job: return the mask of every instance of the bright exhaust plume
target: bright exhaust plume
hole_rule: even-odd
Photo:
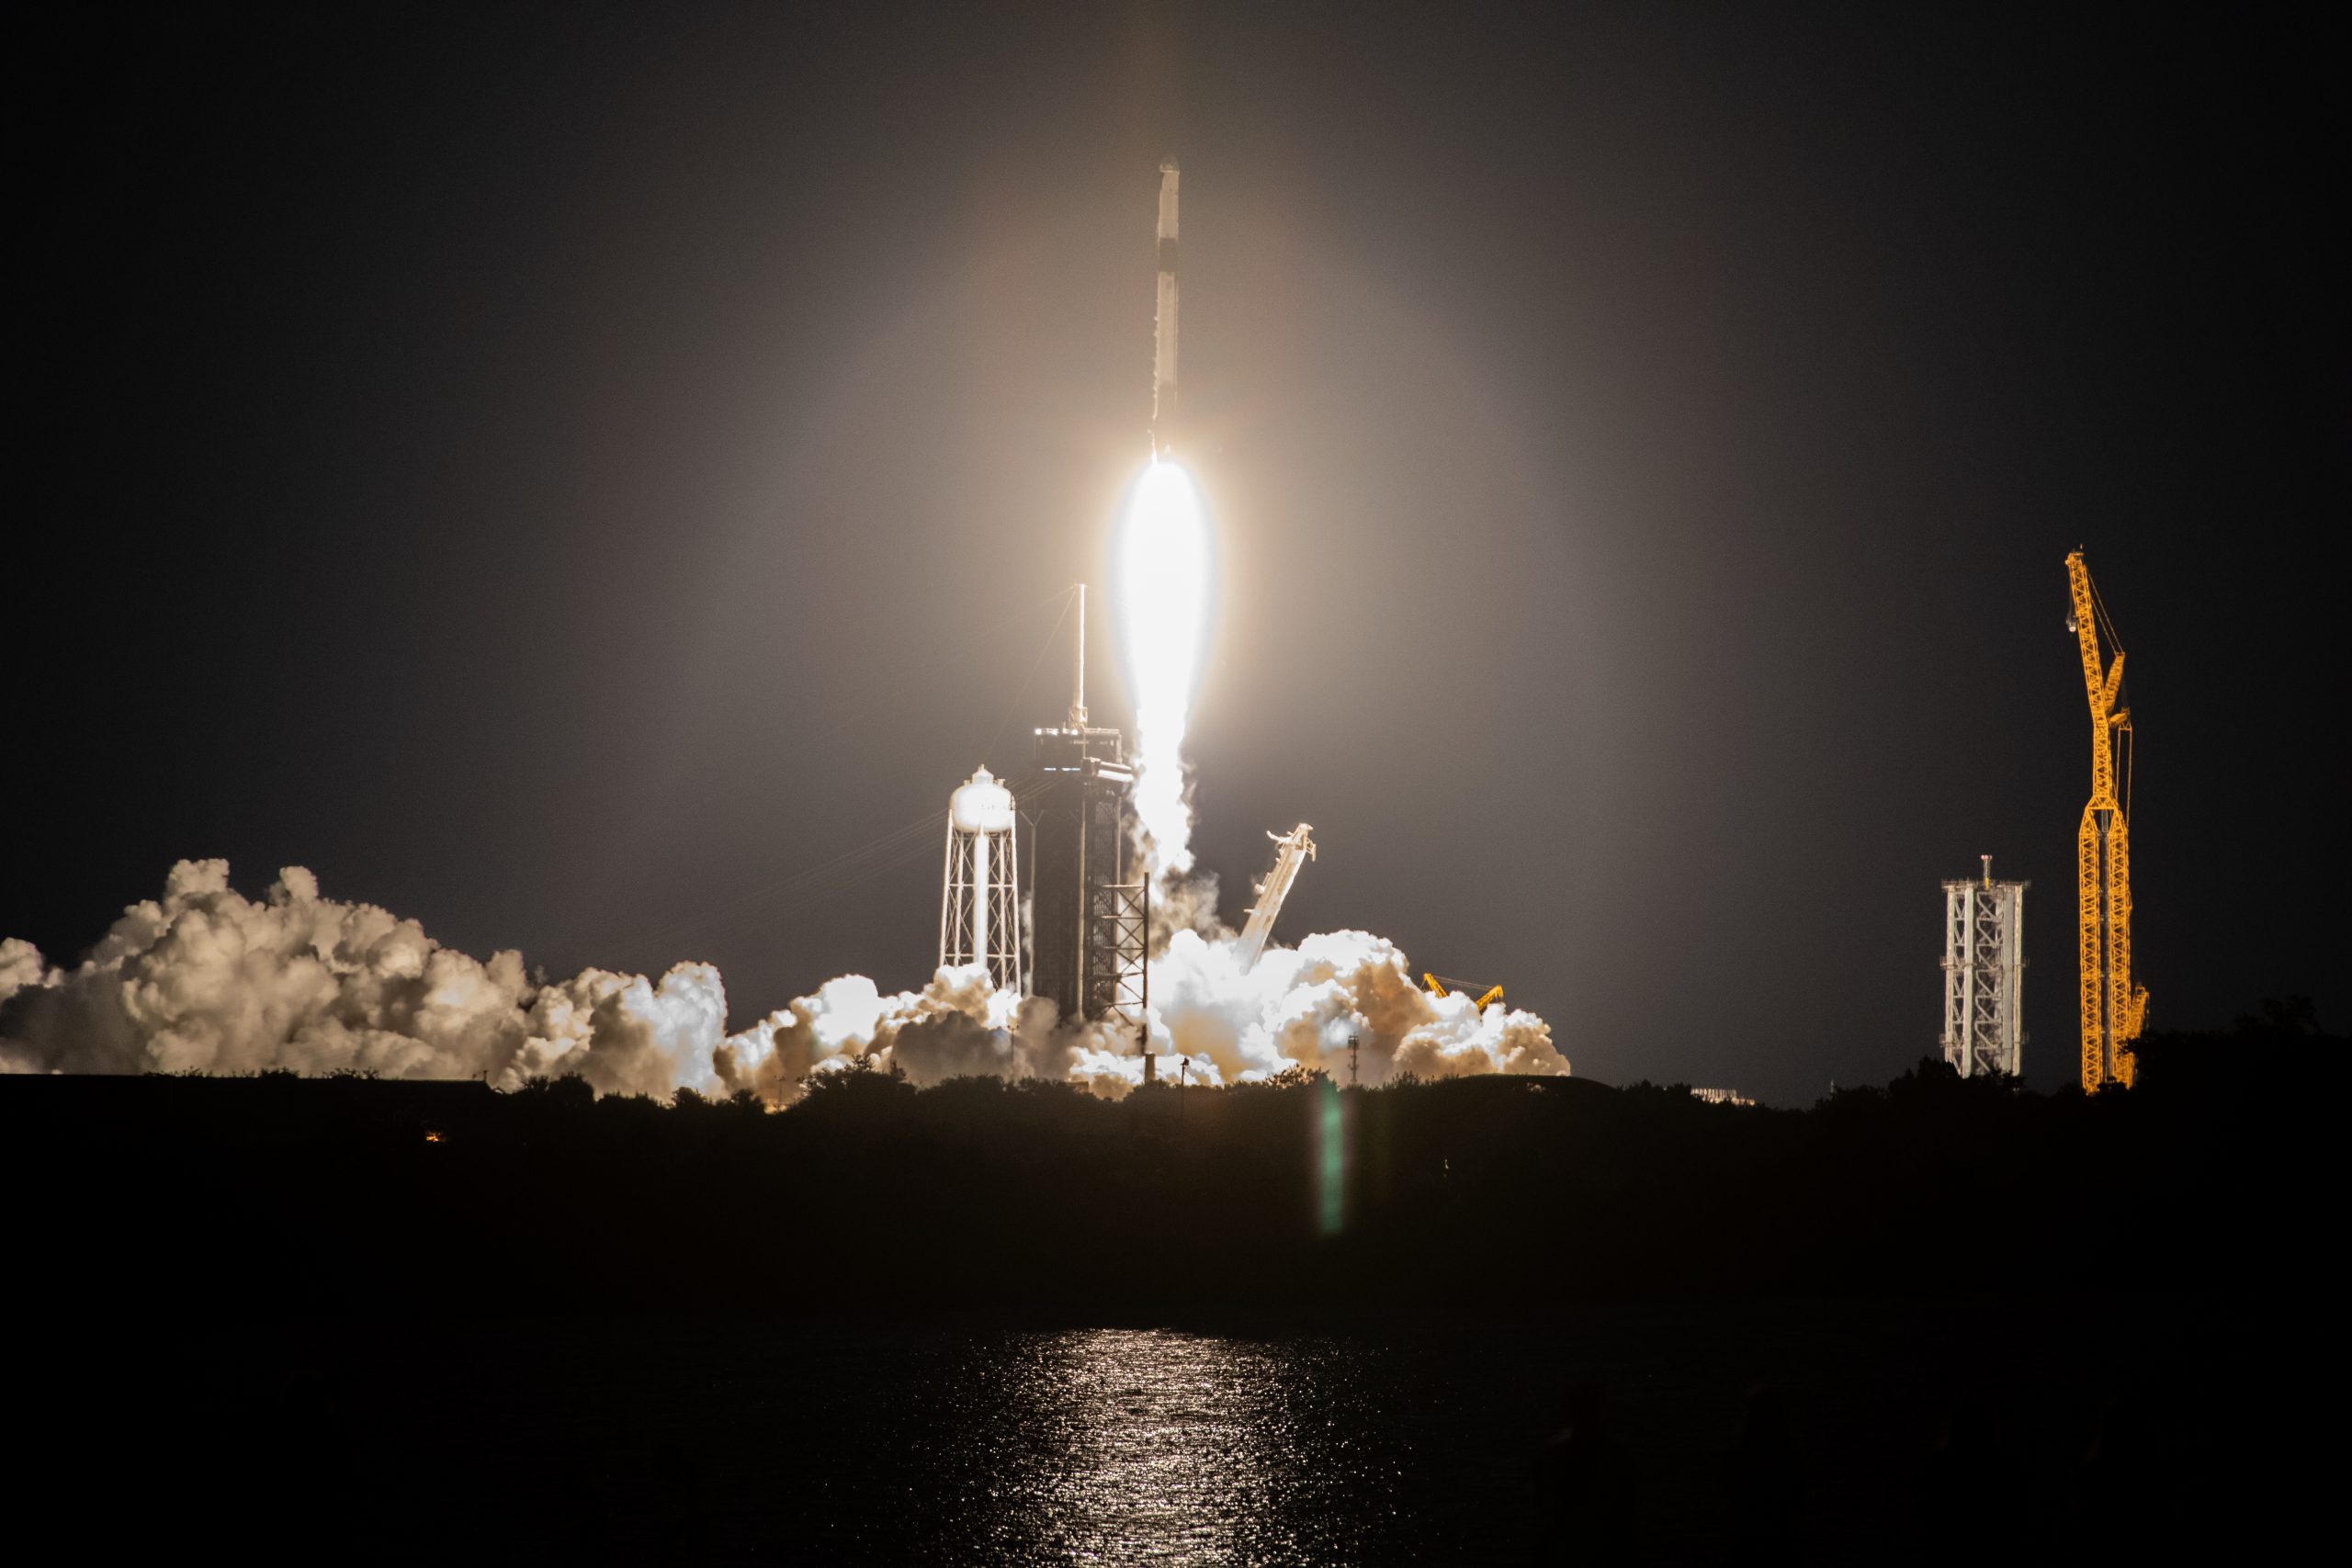
[[[1136,484],[1117,541],[1115,588],[1136,722],[1136,779],[1133,797],[1146,864],[1156,885],[1191,871],[1190,817],[1182,752],[1205,630],[1210,577],[1210,539],[1201,497],[1189,474],[1174,462],[1156,458]]]

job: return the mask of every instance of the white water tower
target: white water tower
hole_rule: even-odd
[[[1016,812],[1012,793],[983,767],[951,795],[948,815],[939,964],[943,966],[985,964],[994,987],[1018,991],[1022,986]]]

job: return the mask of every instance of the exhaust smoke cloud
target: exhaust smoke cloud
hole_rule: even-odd
[[[223,860],[179,863],[158,897],[131,906],[79,965],[56,967],[21,939],[0,941],[0,1072],[363,1072],[390,1077],[480,1078],[510,1090],[536,1076],[580,1076],[601,1093],[723,1095],[748,1089],[774,1107],[796,1101],[810,1075],[868,1066],[899,1071],[920,1086],[971,1074],[1074,1080],[1115,1096],[1141,1082],[1142,1062],[1130,1027],[1060,1024],[1050,1004],[994,988],[978,967],[944,967],[922,989],[886,995],[865,976],[840,976],[744,1029],[729,1032],[722,976],[707,963],[679,963],[659,979],[592,968],[560,982],[535,978],[512,950],[481,961],[432,941],[418,924],[374,906],[323,897],[309,871],[288,867],[258,901],[233,890]],[[1230,932],[1176,931],[1153,961],[1154,1048],[1193,1060],[1192,1080],[1214,1085],[1259,1080],[1295,1066],[1344,1071],[1348,1035],[1360,1036],[1363,1081],[1376,1085],[1400,1073],[1566,1072],[1542,1020],[1420,992],[1394,944],[1357,931],[1317,936],[1242,968]]]

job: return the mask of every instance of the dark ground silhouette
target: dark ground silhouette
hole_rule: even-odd
[[[1062,1084],[967,1078],[920,1092],[882,1072],[830,1074],[789,1112],[767,1114],[753,1101],[596,1100],[574,1078],[498,1095],[477,1084],[297,1078],[0,1077],[0,1142],[18,1259],[90,1303],[127,1299],[167,1278],[227,1311],[248,1300],[282,1311],[381,1310],[461,1294],[480,1306],[582,1299],[603,1308],[799,1310],[819,1279],[825,1313],[992,1314],[1089,1323],[1269,1314],[1543,1305],[1632,1294],[2200,1289],[2293,1266],[2268,1250],[2269,1228],[2345,1045],[2288,1020],[2211,1037],[2151,1036],[2136,1092],[2038,1096],[1926,1062],[1884,1088],[1842,1089],[1806,1112],[1698,1102],[1679,1089],[1491,1077],[1346,1091],[1320,1079],[1219,1090],[1155,1089],[1110,1103]],[[1323,1234],[1321,1103],[1336,1095],[1346,1131],[1340,1230]]]
[[[1572,1533],[1585,1560],[1952,1561],[2074,1551],[2227,1529],[2254,1449],[2283,1441],[2266,1422],[2269,1362],[2319,1270],[2312,1234],[2298,1235],[2346,1043],[2278,1006],[2222,1035],[2150,1035],[2132,1092],[2038,1096],[1925,1063],[1883,1089],[1845,1089],[1804,1112],[1702,1103],[1679,1089],[1495,1077],[1346,1091],[1320,1080],[1102,1101],[1063,1086],[965,1079],[920,1092],[881,1072],[835,1074],[781,1115],[750,1103],[594,1099],[574,1079],[501,1096],[478,1085],[293,1078],[0,1078],[0,1166],[9,1191],[13,1384],[19,1440],[74,1481],[145,1500],[102,1523],[126,1539],[304,1522],[327,1559],[457,1551],[417,1532],[514,1551],[501,1527],[594,1556],[888,1562],[906,1549],[954,1561],[942,1543],[819,1547],[781,1516],[745,1537],[693,1507],[627,1552],[592,1526],[631,1466],[675,1498],[694,1495],[713,1438],[793,1416],[740,1407],[740,1360],[707,1348],[750,1338],[853,1391],[861,1374],[824,1348],[875,1357],[875,1399],[912,1399],[886,1340],[1125,1325],[1187,1327],[1268,1341],[1339,1332],[1405,1347],[1566,1322],[1694,1322],[1728,1388],[1707,1441],[1668,1421],[1631,1443],[1611,1413],[1659,1397],[1608,1355],[1480,1425],[1524,1469],[1525,1529],[1461,1559],[1505,1561]],[[1915,1427],[1827,1461],[1781,1384],[1833,1373],[1908,1390]],[[638,1366],[651,1336],[675,1382],[591,1400],[526,1460],[487,1458],[481,1433],[530,1421],[614,1375],[594,1344]],[[1966,1324],[1996,1348],[2007,1323],[2081,1323],[2083,1337],[1996,1420],[1984,1392],[2009,1373]],[[1336,1096],[1345,1131],[1340,1231],[1325,1234],[1323,1106]],[[667,1431],[670,1448],[617,1461],[599,1421],[620,1407]],[[1853,1310],[1938,1325],[1861,1335],[1835,1328]],[[1645,1455],[1682,1444],[1681,1481],[1642,1482]],[[877,1517],[852,1488],[831,1506]],[[1436,1366],[1453,1350],[1396,1351]]]

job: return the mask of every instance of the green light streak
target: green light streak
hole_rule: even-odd
[[[1327,1079],[1319,1085],[1320,1228],[1324,1235],[1336,1235],[1342,1230],[1345,1168],[1344,1133],[1341,1103],[1336,1083]]]

